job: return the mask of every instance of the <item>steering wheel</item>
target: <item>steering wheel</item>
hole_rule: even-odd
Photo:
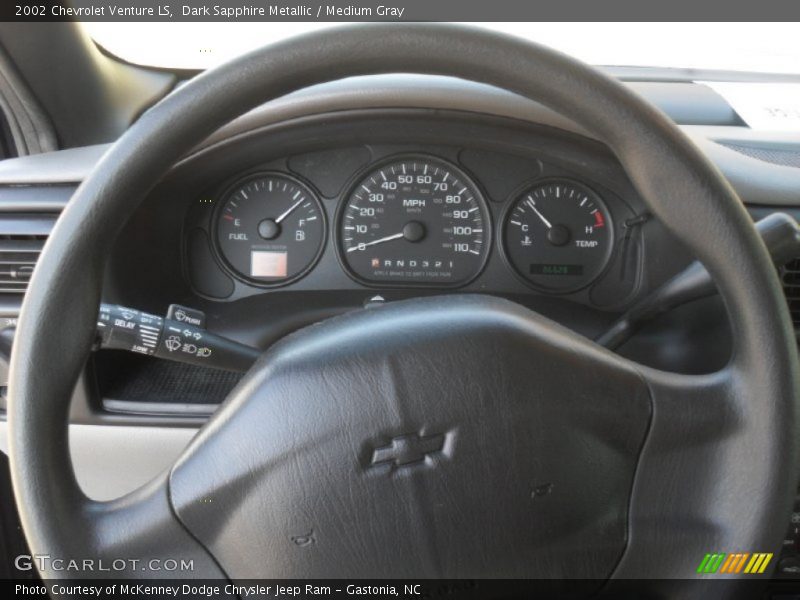
[[[112,576],[257,578],[392,577],[475,577],[576,578],[599,581],[638,578],[693,578],[706,552],[774,552],[783,537],[798,477],[798,358],[785,300],[770,259],[735,191],[667,117],[616,81],[564,55],[526,41],[478,29],[434,24],[375,25],[331,29],[272,45],[197,76],[143,115],[114,145],[78,189],[49,238],[24,299],[11,366],[9,420],[11,476],[23,527],[32,552],[61,558],[94,557],[115,565]],[[725,369],[709,375],[670,374],[633,363],[549,320],[508,301],[482,295],[453,295],[399,302],[334,318],[291,334],[265,352],[168,473],[126,497],[108,503],[89,500],[78,487],[68,453],[68,403],[94,339],[105,262],[119,231],[150,189],[176,161],[223,124],[266,101],[310,85],[351,76],[390,72],[448,75],[490,84],[541,102],[584,127],[613,150],[652,213],[708,267],[725,302],[734,334],[734,352]],[[684,598],[699,591],[696,581],[682,581]],[[72,572],[43,569],[43,576],[75,576]]]

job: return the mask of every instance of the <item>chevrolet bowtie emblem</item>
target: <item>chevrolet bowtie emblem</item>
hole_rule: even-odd
[[[445,434],[436,434],[424,437],[415,433],[394,437],[388,445],[374,448],[369,466],[390,466],[395,469],[422,461],[429,455],[443,450],[445,439]]]

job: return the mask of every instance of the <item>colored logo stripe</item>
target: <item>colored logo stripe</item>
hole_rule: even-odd
[[[747,565],[744,571],[745,573],[762,574],[766,569],[773,556],[773,553],[754,553]]]
[[[726,555],[724,554],[718,554],[706,554],[703,560],[697,570],[697,573],[702,573],[711,574],[716,573]]]
[[[735,553],[729,555],[719,572],[722,573],[740,573],[745,565],[746,560],[751,555],[748,553]]]
[[[731,554],[721,553],[710,553],[705,555],[697,569],[697,573],[704,574],[713,574],[718,573],[737,574],[741,573],[750,574],[763,574],[766,570],[773,556],[773,553],[735,553]]]

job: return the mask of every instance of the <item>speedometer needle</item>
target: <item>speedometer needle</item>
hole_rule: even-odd
[[[305,199],[305,197],[303,197],[294,204],[279,216],[275,219],[275,223],[279,223],[283,220],[297,208]]]
[[[349,253],[358,250],[362,250],[367,247],[387,242],[404,237],[404,233],[401,232],[396,234],[384,237],[370,242],[364,243],[360,243],[355,246],[348,248],[347,251]]]
[[[552,229],[552,225],[546,218],[538,209],[535,204],[532,198],[529,195],[527,204],[528,204],[548,229]]]

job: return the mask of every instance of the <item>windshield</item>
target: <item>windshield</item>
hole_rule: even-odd
[[[797,23],[482,23],[476,25],[512,34],[553,47],[591,64],[602,66],[624,66],[733,71],[784,74],[800,74],[800,46],[797,42],[799,32]],[[95,41],[107,51],[131,63],[173,69],[206,69],[253,49],[297,34],[336,25],[325,23],[218,23],[107,23],[94,22],[83,24]]]

